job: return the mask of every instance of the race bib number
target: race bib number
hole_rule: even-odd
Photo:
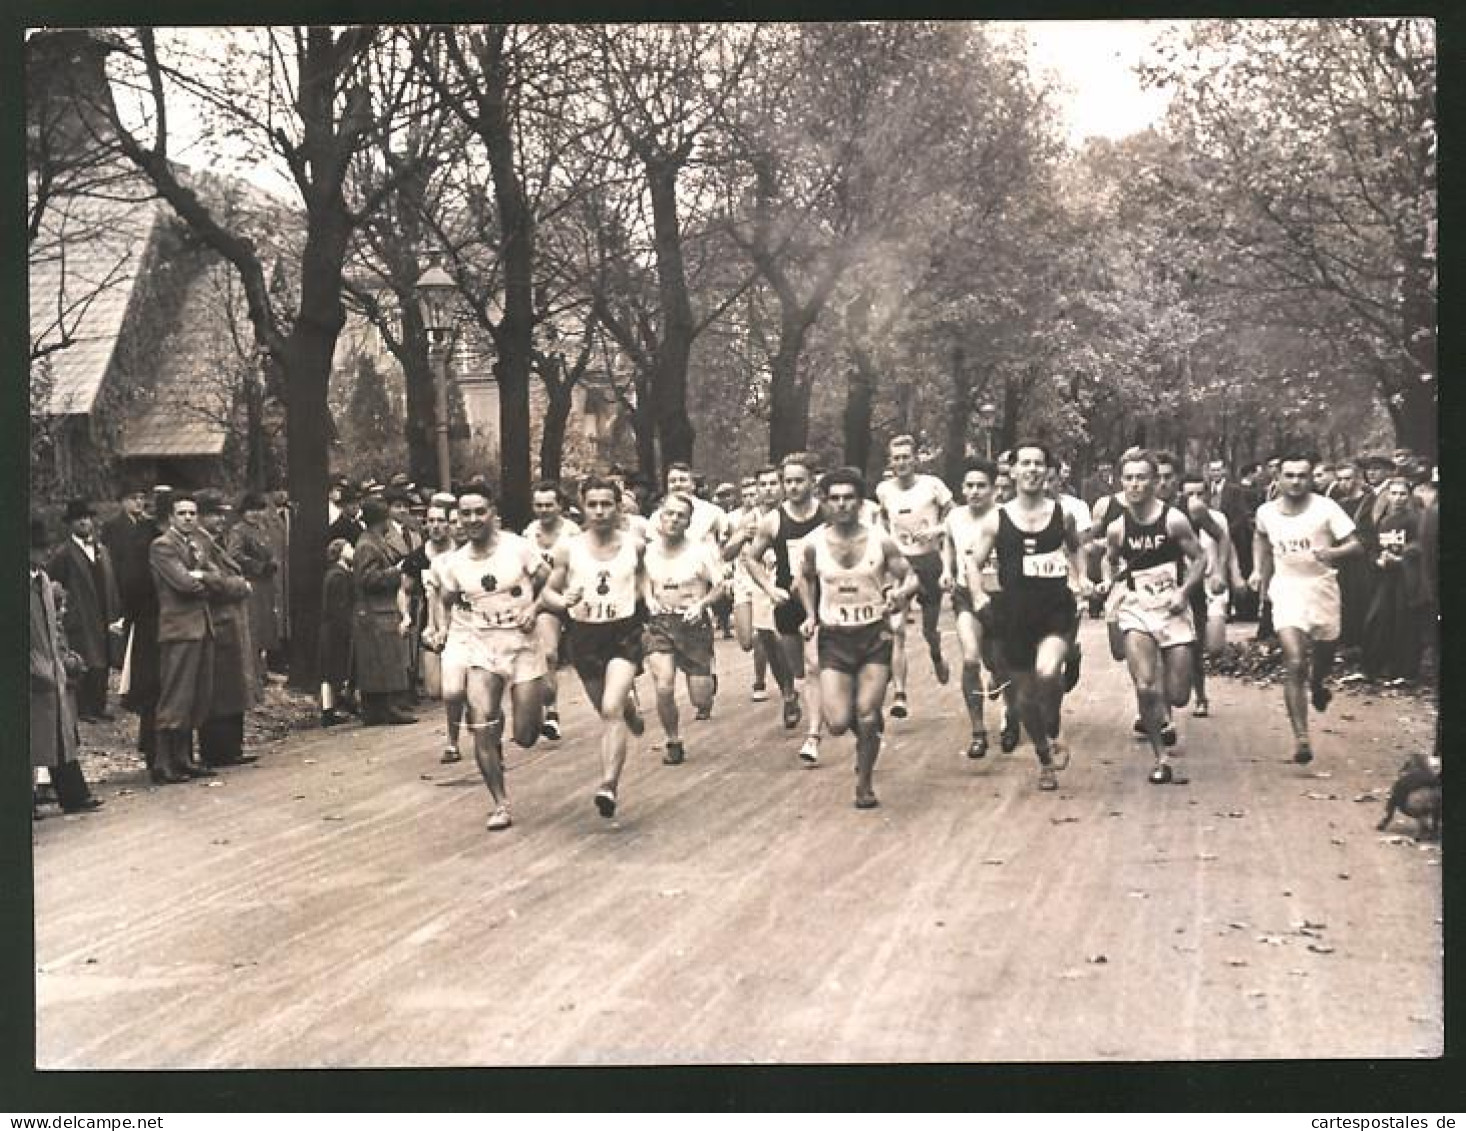
[[[1311,538],[1283,538],[1276,543],[1276,553],[1282,558],[1312,558],[1313,544]]]
[[[493,628],[510,628],[518,626],[519,615],[517,610],[510,608],[500,608],[498,609],[484,609],[476,610],[476,618],[479,626]]]
[[[1379,532],[1378,539],[1381,549],[1402,550],[1406,548],[1406,533],[1404,529],[1399,530]]]
[[[1058,549],[1044,553],[1025,554],[1022,560],[1022,576],[1030,578],[1059,579],[1068,577],[1068,563],[1064,552]]]
[[[1159,610],[1167,608],[1174,599],[1178,588],[1174,566],[1163,566],[1148,570],[1143,570],[1133,575],[1134,590],[1141,605],[1149,610]]]
[[[590,600],[582,602],[579,608],[583,614],[576,618],[584,622],[603,623],[621,619],[623,615],[617,602],[605,600]]]
[[[836,624],[843,626],[859,626],[872,623],[879,618],[881,610],[875,604],[864,604],[860,605],[841,605],[836,607]]]

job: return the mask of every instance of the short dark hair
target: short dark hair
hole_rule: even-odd
[[[1181,472],[1179,476],[1179,482],[1183,485],[1187,483],[1205,483],[1205,477],[1203,472],[1199,469],[1186,469]]]
[[[817,464],[811,453],[803,451],[797,451],[786,454],[779,462],[779,470],[782,474],[790,465],[800,465],[812,474],[817,471]]]
[[[531,487],[531,494],[546,492],[552,492],[555,494],[557,501],[563,501],[561,495],[560,486],[557,481],[548,479],[541,479],[533,483]]]
[[[584,479],[580,488],[580,495],[583,501],[588,493],[594,490],[609,490],[613,492],[613,496],[618,503],[622,498],[622,488],[617,481],[606,476],[592,474]]]
[[[679,505],[686,506],[687,510],[687,514],[690,519],[694,512],[694,507],[692,499],[683,494],[677,493],[669,493],[661,500],[661,507],[664,511],[669,505]]]
[[[389,519],[390,513],[387,503],[379,497],[370,496],[362,502],[360,518],[367,528],[379,525]]]
[[[680,471],[685,472],[689,475],[694,475],[693,470],[689,463],[682,461],[674,461],[667,464],[664,469],[663,481],[674,471]]]
[[[819,493],[826,498],[833,487],[843,485],[853,486],[859,498],[867,498],[867,489],[864,477],[855,467],[841,466],[830,470],[820,478]]]
[[[1163,449],[1159,449],[1152,452],[1156,467],[1158,473],[1160,465],[1164,464],[1170,466],[1174,469],[1180,466],[1179,461],[1175,454]]]
[[[766,464],[759,468],[755,474],[756,479],[768,474],[780,475],[780,467],[773,464]]]
[[[1153,474],[1158,475],[1161,459],[1153,450],[1137,447],[1132,447],[1123,454],[1120,461],[1122,476],[1124,465],[1135,462],[1143,462],[1149,465]]]
[[[1283,463],[1298,462],[1307,462],[1311,468],[1317,464],[1318,460],[1315,453],[1302,449],[1292,449],[1277,457],[1280,469]]]
[[[981,457],[968,459],[965,463],[963,469],[963,479],[968,473],[979,472],[987,476],[990,483],[995,482],[997,477],[997,467],[993,461]]]
[[[1011,451],[1012,460],[1016,463],[1017,453],[1024,449],[1032,449],[1037,450],[1043,455],[1045,467],[1054,466],[1054,461],[1052,453],[1048,446],[1036,440],[1027,440],[1014,445]]]
[[[484,479],[474,479],[462,487],[458,493],[459,500],[468,495],[477,495],[483,497],[491,508],[497,505],[493,491]]]
[[[887,443],[887,451],[899,446],[912,448],[914,453],[917,446],[914,436],[908,433],[903,433],[892,437]]]

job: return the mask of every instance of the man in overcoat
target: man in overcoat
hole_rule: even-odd
[[[251,491],[241,498],[239,520],[229,532],[224,547],[252,586],[247,606],[250,633],[256,655],[256,678],[262,681],[266,673],[265,654],[279,646],[278,601],[279,564],[272,532],[267,525],[268,504],[263,495]]]
[[[210,592],[209,604],[214,633],[215,650],[213,690],[209,717],[199,729],[198,747],[199,759],[205,766],[214,767],[252,763],[257,758],[243,752],[244,716],[260,699],[260,684],[257,673],[257,650],[253,644],[250,605],[252,583],[246,579],[242,567],[225,548],[225,530],[231,508],[217,492],[198,494],[202,535],[211,561],[222,577],[216,588]]]
[[[417,722],[416,717],[396,706],[393,700],[408,691],[406,634],[411,626],[399,599],[403,566],[385,539],[390,519],[389,507],[383,500],[368,498],[361,508],[366,530],[356,542],[352,566],[355,597],[352,642],[356,684],[362,707],[362,721],[366,726]]]
[[[95,537],[95,511],[90,502],[75,499],[67,504],[64,517],[69,536],[55,549],[47,565],[48,574],[65,588],[67,596],[64,625],[69,646],[82,659],[84,669],[77,684],[77,706],[80,717],[86,721],[110,720],[107,708],[109,671],[109,629],[122,619],[120,598],[109,552]]]
[[[30,547],[29,594],[30,725],[29,740],[32,770],[46,767],[61,807],[65,812],[79,812],[97,808],[103,803],[91,795],[77,760],[78,740],[76,715],[68,685],[70,668],[80,675],[82,662],[68,649],[52,583],[44,568],[47,548],[46,530],[40,519],[30,520]]]

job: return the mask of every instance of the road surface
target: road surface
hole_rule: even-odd
[[[1056,794],[1038,793],[1031,747],[969,763],[959,689],[937,688],[913,630],[913,718],[890,723],[876,782],[882,808],[854,810],[851,738],[826,739],[822,766],[802,769],[773,703],[750,704],[747,656],[720,641],[722,691],[712,721],[686,724],[687,764],[663,767],[654,717],[628,764],[617,820],[600,820],[591,803],[598,776],[594,723],[572,677],[564,682],[566,740],[507,754],[515,828],[486,833],[487,796],[471,763],[440,767],[441,717],[430,705],[417,726],[301,733],[210,782],[152,789],[138,775],[102,785],[103,810],[34,826],[38,1066],[87,1069],[1166,1060],[1439,1056],[1443,1049],[1440,849],[1414,843],[1408,819],[1378,834],[1381,799],[1406,753],[1429,740],[1434,719],[1412,698],[1340,694],[1316,733],[1314,766],[1291,765],[1280,690],[1214,679],[1212,719],[1180,718],[1190,785],[1149,786],[1146,747],[1129,736],[1134,703],[1123,668],[1108,661],[1100,625],[1085,622],[1085,675],[1065,714],[1074,761]]]

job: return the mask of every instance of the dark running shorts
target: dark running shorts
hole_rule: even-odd
[[[908,565],[917,576],[919,583],[916,599],[923,607],[940,607],[942,592],[940,585],[940,577],[942,570],[941,554],[936,553],[928,553],[906,558]]]
[[[840,672],[854,676],[866,665],[892,665],[893,635],[888,619],[884,618],[871,624],[854,627],[839,627],[821,626],[817,638],[818,657],[821,669]]]
[[[954,615],[960,615],[964,613],[975,615],[976,611],[973,604],[971,593],[965,586],[955,586],[951,591],[951,603]]]
[[[775,607],[774,614],[775,628],[779,634],[789,636],[800,634],[802,625],[806,617],[805,610],[798,596],[791,596],[790,601]]]
[[[690,676],[711,676],[714,648],[713,624],[706,618],[690,624],[679,614],[655,614],[647,621],[643,633],[643,649],[646,654],[669,653],[673,655],[679,668]]]
[[[984,628],[984,652],[991,641],[993,660],[1007,671],[1031,670],[1035,664],[1037,647],[1045,637],[1056,636],[1069,640],[1073,638],[1078,625],[1077,608],[1073,594],[1066,590],[1061,601],[1052,599],[1043,602],[1025,601],[1010,592],[998,592],[979,615]]]
[[[604,623],[594,623],[571,620],[566,637],[573,666],[582,679],[599,679],[604,677],[606,668],[610,661],[618,658],[631,662],[640,672],[643,658],[643,620],[637,616]]]

